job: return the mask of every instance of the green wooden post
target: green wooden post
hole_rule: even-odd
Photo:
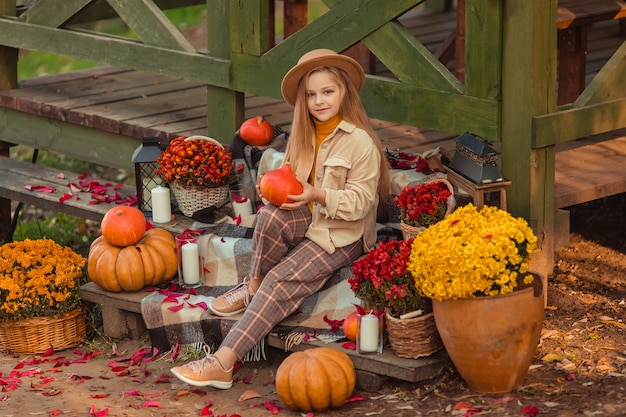
[[[18,49],[4,46],[0,46],[0,90],[17,88],[17,71]],[[0,199],[0,242],[6,242],[10,236],[11,200],[5,199]],[[6,15],[15,16],[16,12],[16,0],[0,0],[0,15]],[[0,141],[0,154],[4,156],[9,156],[10,150],[10,144]]]
[[[208,136],[213,137],[223,143],[232,143],[234,134],[244,117],[244,94],[230,89],[208,85],[207,90],[207,116]],[[207,52],[210,56],[220,57],[226,60],[231,60],[231,38],[233,27],[230,23],[231,8],[235,7],[233,2],[226,2],[218,0],[207,0],[207,29],[208,33]]]
[[[503,30],[502,115],[502,157],[503,175],[513,182],[507,193],[509,200],[509,210],[514,214],[528,219],[539,239],[540,253],[534,255],[532,268],[545,276],[553,270],[554,252],[554,145],[532,150],[534,130],[532,117],[553,111],[556,105],[556,0],[506,0]]]
[[[453,4],[452,6],[453,1],[451,0],[427,0],[425,4],[428,9],[435,11],[444,12],[448,11],[452,8]]]

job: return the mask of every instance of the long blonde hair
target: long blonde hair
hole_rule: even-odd
[[[389,169],[389,164],[381,143],[378,137],[371,126],[368,117],[360,99],[358,92],[344,71],[335,67],[318,67],[311,70],[300,79],[294,110],[291,132],[288,141],[286,151],[287,155],[300,155],[311,150],[311,142],[315,132],[313,116],[308,112],[307,100],[306,81],[313,72],[326,71],[343,90],[343,99],[341,105],[340,114],[343,119],[366,131],[373,141],[380,155],[380,177],[378,187],[379,202],[378,213],[379,218],[383,218],[388,213],[390,184]],[[297,172],[298,160],[289,161]]]

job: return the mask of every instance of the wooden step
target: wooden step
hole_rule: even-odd
[[[266,342],[271,346],[282,350],[297,351],[320,346],[330,347],[347,353],[351,358],[358,372],[361,386],[367,386],[376,389],[376,385],[380,385],[385,378],[393,378],[411,382],[420,382],[434,378],[441,374],[448,362],[447,355],[442,351],[427,357],[416,359],[401,358],[395,355],[389,347],[385,347],[382,354],[364,355],[350,349],[346,349],[342,347],[343,342],[337,342],[327,343],[314,340],[291,346],[287,349],[285,342],[275,334],[270,333]],[[134,292],[124,292],[116,293],[106,291],[94,283],[90,282],[80,287],[80,297],[84,301],[100,305],[102,309],[105,336],[121,339],[126,338],[138,339],[145,335],[146,329],[141,313],[141,300],[148,295],[145,290]]]

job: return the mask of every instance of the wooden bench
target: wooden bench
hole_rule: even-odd
[[[327,343],[314,340],[297,345],[287,347],[285,341],[271,332],[267,339],[268,345],[285,351],[297,351],[313,347],[323,346],[335,348],[344,352],[351,356],[356,368],[360,385],[370,387],[373,392],[389,377],[411,382],[419,382],[434,378],[442,373],[448,359],[443,350],[428,357],[417,359],[407,359],[398,357],[388,348],[384,349],[381,355],[362,355],[357,352],[342,347],[343,342],[335,342]],[[145,334],[146,328],[142,317],[141,300],[149,294],[144,291],[115,293],[107,292],[92,282],[81,286],[80,295],[83,300],[101,305],[104,324],[104,332],[107,336],[120,339],[129,338],[137,339]]]
[[[136,193],[134,188],[119,184],[112,184],[107,181],[87,177],[83,178],[76,173],[12,159],[5,156],[0,156],[0,200],[17,201],[35,206],[45,210],[63,213],[99,222],[107,211],[117,204],[122,204],[133,199]],[[12,240],[12,233],[13,220],[9,212],[7,217],[3,214],[0,229],[0,241],[7,241]],[[111,202],[103,202],[93,198],[90,187],[99,184],[106,187],[99,189],[107,192],[99,195],[100,199],[119,197]]]

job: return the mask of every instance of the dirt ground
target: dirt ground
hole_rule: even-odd
[[[162,353],[152,359],[149,341],[116,341],[117,350],[102,343],[104,352],[98,353],[96,343],[48,355],[22,356],[0,354],[0,416],[229,416],[266,416],[274,414],[289,416],[387,416],[463,416],[482,415],[505,416],[626,416],[626,326],[624,322],[626,307],[626,238],[624,234],[626,195],[610,198],[571,208],[571,244],[558,250],[554,276],[549,278],[548,304],[543,334],[532,366],[522,387],[507,395],[485,395],[470,391],[452,367],[435,380],[415,385],[391,379],[377,392],[355,391],[360,396],[339,409],[322,413],[306,414],[285,409],[276,392],[274,382],[275,372],[286,354],[270,347],[268,361],[247,363],[235,372],[235,384],[231,390],[194,389],[170,376],[169,370],[173,364],[171,353]],[[242,399],[242,394],[253,398]]]

